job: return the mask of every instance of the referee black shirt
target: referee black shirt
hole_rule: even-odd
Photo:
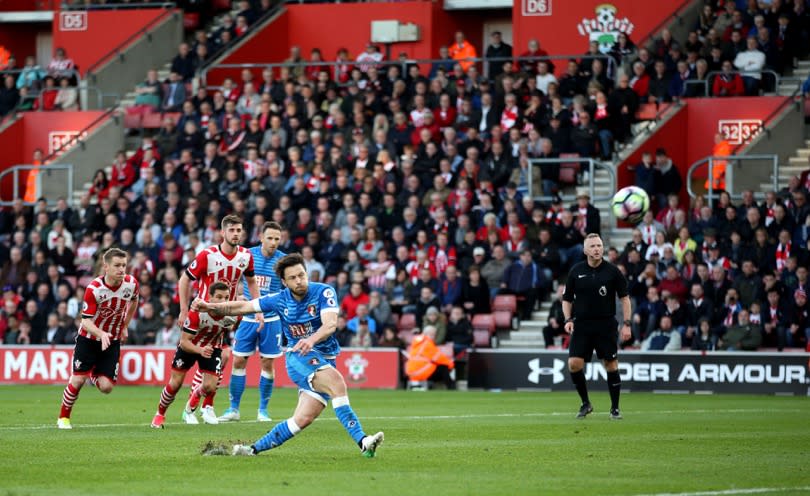
[[[596,267],[592,267],[585,261],[575,264],[569,272],[563,297],[564,301],[573,302],[572,317],[578,320],[600,320],[616,317],[616,297],[622,298],[628,296],[627,279],[615,265],[604,260]]]

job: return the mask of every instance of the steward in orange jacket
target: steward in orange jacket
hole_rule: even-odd
[[[459,63],[465,73],[475,62],[473,59],[477,58],[477,52],[474,46],[470,42],[465,39],[464,35],[461,31],[455,32],[455,43],[454,43],[448,47],[448,53],[452,59]]]
[[[713,164],[712,177],[713,192],[718,192],[726,189],[726,183],[725,179],[727,162],[724,160],[715,160]],[[731,146],[722,133],[715,134],[715,144],[713,148],[712,155],[716,157],[723,157],[731,155]],[[710,181],[708,177],[704,184],[707,191],[709,190]]]
[[[435,344],[436,329],[432,326],[426,326],[421,335],[415,336],[409,348],[408,353],[409,357],[404,368],[410,381],[444,380],[449,381],[448,371],[454,368],[454,360],[442,353]],[[438,378],[440,374],[448,377]],[[439,369],[441,365],[445,369]]]

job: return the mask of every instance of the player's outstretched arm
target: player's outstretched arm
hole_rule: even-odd
[[[258,300],[244,301],[233,301],[218,303],[207,302],[197,297],[192,304],[192,310],[203,312],[213,313],[219,315],[229,315],[233,316],[244,315],[252,313],[256,313],[261,311]]]
[[[250,294],[253,299],[257,299],[261,296],[257,282],[255,276],[246,276],[246,280],[248,285],[248,289]],[[260,312],[255,314],[255,318],[258,323],[257,332],[261,331],[265,325],[264,320],[264,314]]]

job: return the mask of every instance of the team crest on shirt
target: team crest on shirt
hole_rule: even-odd
[[[606,296],[607,294],[607,290],[605,286],[601,286],[599,289],[599,294],[602,296]]]
[[[310,316],[315,317],[316,317],[317,313],[317,310],[315,305],[313,304],[311,304],[307,306],[307,312]]]
[[[247,261],[243,259],[239,261],[238,265],[239,269],[243,270],[245,269],[247,265]]]
[[[361,383],[367,380],[365,370],[368,365],[368,361],[360,353],[356,353],[344,362],[347,367],[349,380],[354,383]]]
[[[335,294],[333,290],[330,288],[328,288],[323,291],[323,296],[326,298],[334,298]]]
[[[130,299],[132,295],[132,294],[131,290],[127,289],[126,289],[123,294],[123,299]]]
[[[318,358],[312,358],[309,360],[309,364],[313,366],[318,365],[319,361]]]
[[[189,269],[192,270],[196,269],[197,265],[197,261],[196,259],[190,264]]]

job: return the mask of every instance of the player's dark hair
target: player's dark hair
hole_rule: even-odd
[[[213,296],[217,290],[224,290],[228,291],[230,290],[229,285],[222,281],[217,281],[210,286],[209,291],[209,295]]]
[[[305,262],[302,256],[298,253],[294,253],[285,256],[278,260],[276,264],[275,269],[276,273],[280,279],[284,280],[284,276],[286,268],[292,267],[299,264],[305,267]]]
[[[231,214],[224,216],[221,222],[221,229],[226,229],[232,225],[243,225],[242,219],[238,215]]]
[[[110,264],[113,258],[128,258],[128,253],[118,248],[111,248],[104,252],[103,259],[104,263]]]
[[[262,226],[262,233],[268,229],[281,231],[283,230],[282,226],[278,223],[273,221],[266,221]]]

